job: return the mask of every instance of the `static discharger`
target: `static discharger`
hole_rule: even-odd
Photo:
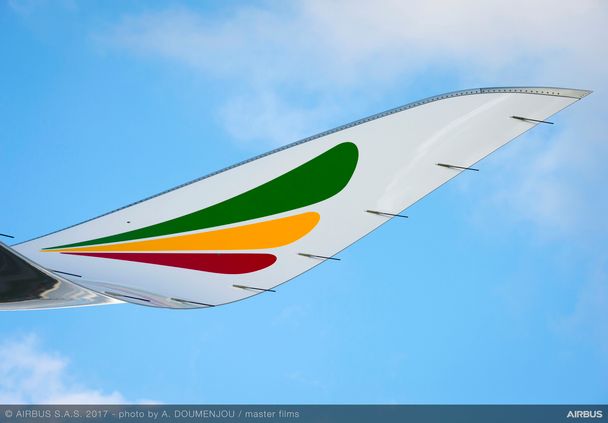
[[[405,218],[409,218],[409,216],[400,214],[396,214],[385,212],[378,211],[372,210],[366,210],[366,212],[382,216],[397,217]]]
[[[271,289],[267,289],[254,287],[241,285],[233,284],[233,287],[247,290],[251,290],[265,292],[276,292],[275,290]]]
[[[511,118],[517,119],[519,120],[532,122],[550,124],[554,124],[554,122],[547,121],[534,119],[533,118],[529,118],[518,116],[511,116]]]
[[[8,238],[15,238],[14,236],[6,234],[0,233],[0,236]]]
[[[191,304],[204,306],[209,307],[215,307],[215,305],[204,303],[193,301],[175,298],[171,298],[171,300],[181,303],[186,304]]]
[[[149,301],[151,300],[138,297],[126,295],[109,291],[104,292],[108,295],[116,297],[128,298],[131,299],[146,302],[151,302]]]
[[[67,275],[80,278],[83,276],[67,272],[52,269],[48,269],[52,272]]]
[[[341,259],[333,257],[324,256],[311,254],[303,253],[298,253],[298,255],[299,255],[310,258],[316,259],[329,260],[340,261]]]
[[[480,170],[476,168],[466,167],[454,165],[442,163],[436,163],[437,166],[439,166],[452,169],[467,170],[474,171],[478,171]]]

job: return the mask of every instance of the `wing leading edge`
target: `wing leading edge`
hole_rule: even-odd
[[[13,278],[7,294],[10,302],[0,302],[0,308],[60,307],[123,301],[170,308],[208,307],[232,302],[270,290],[317,265],[345,248],[500,147],[591,92],[560,88],[511,87],[467,90],[430,98],[363,119],[303,140],[88,221],[14,246],[13,252],[4,247],[3,254],[11,260],[22,261],[21,272],[36,273],[17,286]],[[79,275],[78,279],[66,273],[60,277],[45,269],[57,269]],[[52,294],[54,302],[44,302],[37,296]],[[7,278],[0,270],[0,287],[7,286]]]

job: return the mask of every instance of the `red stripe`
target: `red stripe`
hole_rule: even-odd
[[[66,252],[65,254],[121,260],[175,267],[208,272],[226,274],[240,274],[254,272],[268,267],[276,262],[277,257],[271,254],[257,254],[235,253],[222,254],[216,253],[112,253],[106,252],[92,253]]]

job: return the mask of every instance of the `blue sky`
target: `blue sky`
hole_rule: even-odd
[[[556,125],[539,127],[478,164],[483,171],[466,173],[407,210],[410,220],[394,220],[341,254],[342,262],[325,264],[282,287],[278,293],[208,310],[170,311],[128,305],[0,314],[0,402],[316,403],[579,403],[608,401],[608,203],[606,194],[608,53],[608,6],[600,0],[559,5],[551,1],[517,1],[502,5],[467,1],[450,3],[438,1],[384,2],[379,6],[366,2],[85,2],[9,1],[0,4],[0,147],[3,169],[0,232],[13,233],[19,242],[84,220],[313,133],[427,96],[478,86],[543,85],[593,89],[594,94],[555,117]]]

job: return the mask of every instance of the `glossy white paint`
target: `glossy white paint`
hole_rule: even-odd
[[[135,204],[78,225],[14,246],[15,250],[44,267],[82,275],[76,282],[98,292],[124,295],[148,299],[141,304],[177,308],[190,308],[198,305],[172,300],[179,299],[214,305],[229,303],[254,295],[259,292],[233,287],[234,284],[271,289],[323,262],[297,254],[304,253],[332,256],[383,224],[389,218],[365,212],[371,210],[399,213],[462,171],[435,165],[445,163],[468,167],[538,124],[511,118],[513,115],[544,120],[587,95],[589,91],[555,88],[492,88],[462,91],[428,99],[380,114],[313,137]],[[162,266],[41,252],[42,248],[96,238],[147,226],[199,210],[258,186],[306,162],[336,145],[347,141],[355,143],[359,150],[359,162],[351,180],[344,190],[332,198],[296,211],[315,211],[321,214],[320,223],[311,233],[292,244],[280,248],[258,251],[271,253],[279,257],[276,264],[264,270],[244,275],[224,275]],[[291,211],[272,216],[279,217],[295,214]],[[131,298],[117,297],[122,300],[139,303]],[[268,220],[264,218],[249,222]]]

